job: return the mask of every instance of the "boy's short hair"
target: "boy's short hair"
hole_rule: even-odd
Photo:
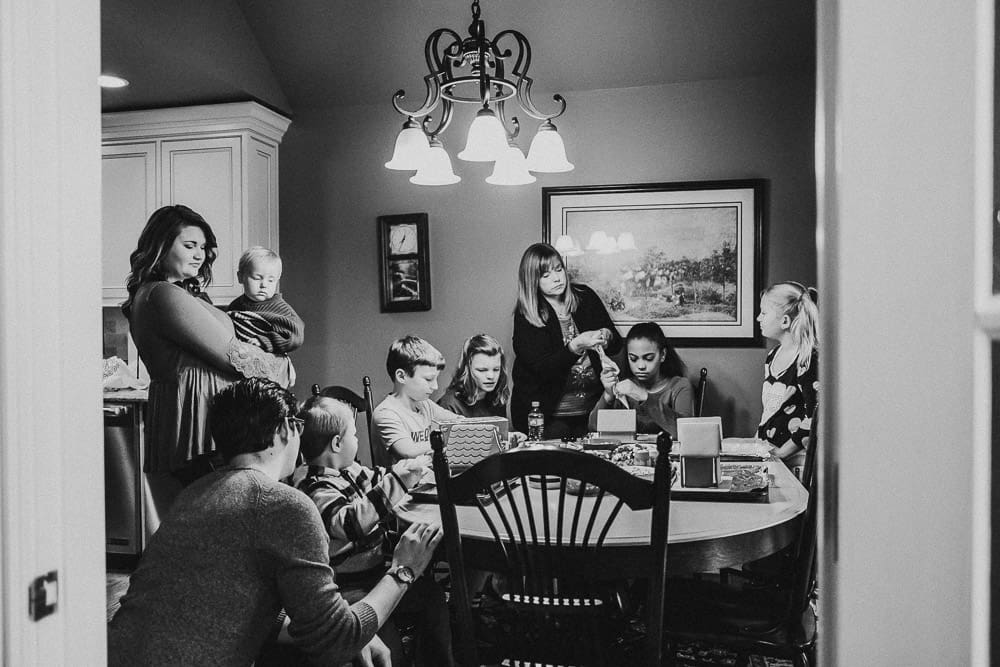
[[[405,336],[394,341],[390,346],[386,362],[386,368],[389,376],[394,379],[396,370],[403,369],[407,376],[412,377],[417,366],[423,366],[436,367],[440,372],[445,366],[445,358],[439,351],[426,341],[416,336]]]
[[[268,260],[277,262],[279,266],[279,275],[281,270],[282,261],[279,255],[272,250],[261,246],[253,246],[245,251],[241,256],[238,263],[238,276],[241,280],[247,274],[255,261],[260,260]]]
[[[324,396],[312,396],[304,404],[298,416],[305,421],[300,438],[300,451],[307,461],[314,459],[319,456],[325,451],[333,437],[345,434],[349,424],[355,421],[355,413],[352,407],[345,402]]]

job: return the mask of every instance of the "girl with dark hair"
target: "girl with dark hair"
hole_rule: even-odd
[[[663,430],[676,438],[677,433],[676,420],[680,417],[691,417],[694,413],[694,394],[692,385],[685,374],[685,366],[656,323],[646,322],[632,326],[626,337],[628,371],[621,380],[613,368],[605,367],[600,378],[605,390],[590,415],[590,429],[596,431],[597,410],[626,406],[636,410],[637,433],[658,433]]]
[[[578,437],[587,434],[588,416],[603,390],[600,379],[601,359],[596,348],[604,348],[607,354],[615,355],[622,349],[622,342],[600,297],[588,286],[571,283],[560,253],[548,243],[535,243],[526,250],[520,262],[518,300],[514,316],[513,345],[515,356],[512,372],[511,422],[516,431],[528,432],[527,414],[533,401],[538,401],[545,418],[545,438]]]
[[[478,334],[465,341],[460,360],[448,389],[436,402],[444,408],[467,417],[506,417],[509,394],[505,357],[504,352],[499,342],[489,334]]]
[[[128,297],[122,305],[136,348],[150,375],[150,381],[145,436],[145,466],[156,511],[147,528],[151,533],[181,487],[214,469],[216,448],[207,425],[208,401],[222,389],[242,377],[264,376],[286,386],[290,382],[288,357],[276,356],[235,338],[232,320],[222,311],[214,307],[204,289],[210,284],[218,241],[204,218],[184,205],[170,205],[154,211],[140,235],[136,250],[130,255],[131,271],[126,282]]]

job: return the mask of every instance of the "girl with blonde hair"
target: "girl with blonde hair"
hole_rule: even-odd
[[[762,293],[758,321],[763,336],[779,343],[766,355],[762,393],[762,414],[756,437],[769,443],[774,453],[784,459],[794,456],[807,446],[812,427],[812,416],[817,404],[818,380],[818,315],[816,290],[793,281],[775,283]]]

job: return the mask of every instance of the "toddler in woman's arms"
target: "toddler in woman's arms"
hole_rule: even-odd
[[[282,272],[282,259],[273,251],[260,246],[254,246],[244,252],[239,261],[237,276],[244,289],[244,294],[229,304],[228,313],[233,321],[237,338],[275,354],[287,354],[301,347],[304,337],[304,323],[292,307],[275,291]]]

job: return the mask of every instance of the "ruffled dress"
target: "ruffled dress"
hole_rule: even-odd
[[[214,453],[216,449],[209,429],[208,416],[211,399],[228,385],[244,377],[265,377],[288,387],[290,365],[287,357],[273,355],[235,338],[232,322],[225,313],[203,300],[168,282],[158,281],[142,286],[137,292],[132,306],[130,328],[138,351],[150,374],[150,381],[145,429],[145,473],[168,472],[182,468],[196,457]]]

